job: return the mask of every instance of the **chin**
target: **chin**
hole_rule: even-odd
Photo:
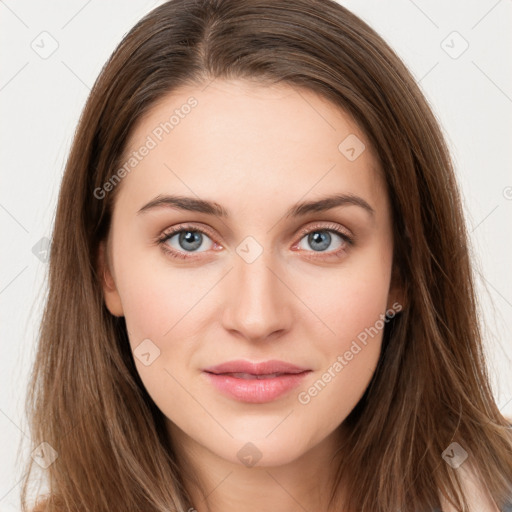
[[[235,464],[247,467],[273,467],[282,466],[291,463],[301,457],[310,447],[306,446],[306,440],[301,441],[290,436],[282,435],[282,436],[271,434],[268,438],[260,434],[252,436],[248,433],[240,438],[233,439],[229,446],[224,446],[221,454],[219,452],[219,445],[213,446],[210,449],[219,456]]]

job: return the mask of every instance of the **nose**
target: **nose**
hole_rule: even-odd
[[[293,304],[294,296],[287,286],[286,278],[273,261],[270,251],[264,251],[256,260],[249,263],[242,258],[235,255],[234,267],[225,281],[225,305],[222,322],[225,329],[241,338],[257,342],[272,339],[288,331],[293,324]]]

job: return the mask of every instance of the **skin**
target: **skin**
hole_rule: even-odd
[[[141,147],[151,131],[192,96],[199,102],[119,184],[110,233],[100,252],[105,302],[112,315],[125,316],[132,350],[148,338],[161,352],[148,367],[135,357],[136,367],[149,394],[167,419],[168,431],[186,473],[187,484],[197,511],[271,510],[295,512],[299,505],[308,510],[326,510],[333,465],[329,463],[343,435],[343,422],[363,394],[375,370],[381,350],[382,330],[372,338],[307,405],[299,402],[298,394],[309,389],[344,354],[361,332],[373,325],[395,302],[401,303],[400,290],[391,282],[393,247],[390,206],[385,186],[368,140],[352,119],[328,101],[311,92],[281,84],[271,87],[245,81],[216,80],[208,86],[186,86],[167,95],[135,127],[126,154]],[[299,387],[270,403],[246,404],[220,394],[207,380],[201,369],[233,359],[257,361],[280,359],[312,370]],[[163,207],[137,214],[139,209],[160,194],[174,194],[214,201],[230,211],[230,218]],[[356,194],[372,206],[374,215],[357,205],[346,205],[296,218],[284,218],[285,211],[297,202],[315,200],[336,192]],[[199,250],[194,252],[175,235],[165,243],[190,259],[173,259],[154,240],[169,228],[184,223],[209,229]],[[356,241],[337,256],[333,255],[345,242],[334,233],[327,249],[322,252],[300,232],[301,227],[324,233],[333,225],[349,231]],[[358,158],[350,162],[337,147],[349,134],[355,134],[367,147]],[[249,264],[235,250],[247,236],[252,236],[262,248],[262,254]],[[262,455],[254,467],[246,467],[236,453],[250,441]],[[191,481],[194,474],[208,497]]]

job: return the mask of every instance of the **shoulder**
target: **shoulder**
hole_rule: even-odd
[[[486,488],[485,484],[478,479],[474,470],[466,464],[462,464],[457,470],[461,479],[461,484],[464,491],[464,494],[470,506],[469,512],[501,512],[494,503]],[[443,512],[458,512],[442,495],[440,501]]]

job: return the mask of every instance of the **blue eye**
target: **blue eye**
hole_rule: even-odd
[[[203,250],[199,250],[206,238],[213,244],[211,240],[205,232],[196,228],[193,229],[181,229],[165,235],[165,237],[160,241],[171,247],[174,251],[195,252],[204,252]],[[174,238],[175,244],[172,244]],[[212,248],[208,247],[205,250]]]
[[[354,237],[339,224],[332,223],[327,225],[323,224],[317,224],[304,229],[300,233],[301,238],[294,248],[298,248],[306,253],[306,257],[318,259],[319,258],[327,259],[332,257],[337,258],[345,257],[347,252],[354,244]]]
[[[340,234],[334,233],[327,230],[316,230],[303,237],[307,238],[307,242],[312,249],[316,252],[321,251],[326,251],[332,243],[333,239],[333,235],[338,238],[344,241]],[[338,248],[342,245],[337,245],[339,246],[332,248],[334,249]]]

